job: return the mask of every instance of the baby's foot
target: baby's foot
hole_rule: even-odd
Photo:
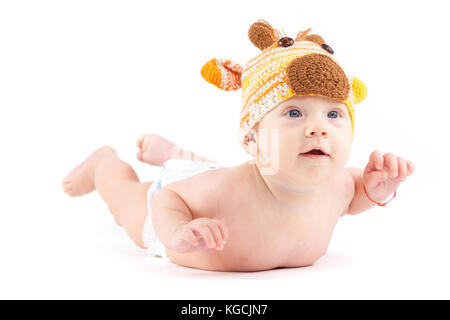
[[[118,156],[113,148],[108,146],[105,146],[98,149],[94,152],[85,160],[81,164],[74,168],[62,182],[64,192],[73,197],[82,195],[86,194],[95,190],[94,177],[95,168],[99,161],[105,157],[113,155],[114,156]]]
[[[179,157],[182,150],[173,143],[166,139],[158,135],[154,134],[146,134],[138,138],[137,142],[137,146],[140,150],[137,154],[137,158],[141,161],[147,163],[151,165],[160,166],[169,159]]]

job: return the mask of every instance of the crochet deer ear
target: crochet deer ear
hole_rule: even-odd
[[[280,37],[279,31],[274,29],[270,24],[263,20],[258,20],[258,22],[253,23],[250,27],[248,32],[248,36],[250,40],[255,46],[261,50],[263,50],[270,46],[276,42],[277,42]]]
[[[366,97],[367,95],[367,88],[365,84],[359,79],[357,77],[353,77],[352,83],[352,87],[354,103],[355,104],[362,102]]]
[[[306,40],[311,41],[319,45],[320,46],[325,43],[324,39],[319,35],[317,34],[306,35]]]
[[[228,59],[219,59],[213,58],[204,65],[201,70],[201,74],[204,79],[208,82],[214,85],[220,89],[225,91],[238,90],[242,86],[241,84],[242,66]]]

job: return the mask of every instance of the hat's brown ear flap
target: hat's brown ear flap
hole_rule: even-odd
[[[261,50],[265,49],[273,44],[278,41],[280,35],[279,31],[273,28],[270,24],[263,20],[258,20],[258,22],[253,23],[250,27],[248,32],[248,36],[250,40],[255,46]]]

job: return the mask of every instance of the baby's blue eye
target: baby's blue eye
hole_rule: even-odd
[[[330,111],[328,114],[329,118],[331,114],[332,115],[331,118],[338,118],[339,116],[339,114],[335,111]]]
[[[297,110],[293,109],[295,110],[290,110],[288,113],[290,117],[297,118],[295,117],[300,117],[300,112],[301,111]]]

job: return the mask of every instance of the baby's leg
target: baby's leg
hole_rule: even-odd
[[[131,238],[138,246],[143,247],[142,234],[143,227],[147,214],[147,191],[152,182],[140,183],[140,182],[134,170],[125,162],[119,159],[113,148],[109,147],[103,147],[97,150],[71,172],[63,181],[63,187],[65,192],[71,196],[80,196],[90,192],[96,189],[100,195],[107,204],[117,223],[123,227]]]
[[[146,134],[138,138],[137,142],[137,146],[140,150],[137,155],[138,160],[147,163],[151,165],[161,166],[166,160],[171,159],[184,159],[207,162],[216,162],[200,156],[190,151],[184,150],[176,145],[170,141],[158,135],[154,134]]]

